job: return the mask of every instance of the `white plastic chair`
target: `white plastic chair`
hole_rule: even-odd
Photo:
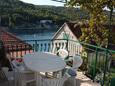
[[[2,70],[4,74],[4,77],[5,75],[7,82],[8,80],[8,86],[10,83],[10,81],[14,81],[15,80],[14,76],[13,71],[7,71],[10,69],[7,67],[3,67]]]
[[[69,74],[67,75],[71,77],[68,79],[72,79],[73,83],[74,86],[76,86],[76,77],[77,73],[76,72],[78,68],[82,65],[83,61],[80,55],[75,55],[73,58],[73,62],[72,67],[66,67],[66,73]]]
[[[72,68],[74,71],[78,71],[76,70],[82,65],[83,61],[83,60],[80,55],[75,55],[73,58],[73,64]]]
[[[6,76],[3,70],[0,70],[0,85],[4,85],[6,83],[7,83],[7,86],[9,86],[9,81]],[[6,85],[5,85],[5,86],[6,86]]]
[[[36,81],[34,74],[34,72],[30,71],[25,71],[27,70],[20,72],[19,73],[19,86],[27,86],[27,84],[32,84],[32,82]]]
[[[73,59],[73,65],[71,69],[76,73],[77,69],[82,65],[83,61],[83,60],[80,55],[79,56],[78,54],[74,56]],[[76,78],[74,77],[70,77],[72,78],[74,82],[74,86],[76,86]]]
[[[9,68],[7,67],[2,67],[2,69],[7,76],[8,72]]]
[[[65,49],[59,49],[57,52],[58,56],[59,55],[64,61],[65,59],[68,55],[68,51]]]
[[[23,62],[20,64],[17,63],[16,60],[14,60],[11,62],[13,66],[13,70],[15,71],[15,77],[17,78],[17,82],[15,80],[16,86],[17,84],[18,83],[19,86],[27,86],[27,84],[35,81],[34,72],[26,68],[25,64]]]
[[[71,82],[71,80],[74,81],[70,84],[74,84],[71,86],[76,86],[76,74],[77,76],[76,72],[77,71],[75,71],[71,68],[67,69],[66,70],[66,74],[67,74],[69,78],[68,78]]]
[[[41,80],[40,82],[42,86],[63,86],[63,85],[66,79],[67,81],[68,77],[64,76],[63,77],[55,78],[51,78],[41,77],[40,81]]]
[[[57,55],[51,52],[43,52],[48,54]]]
[[[13,75],[14,81],[14,86],[17,86],[18,78],[17,79],[18,75],[18,72],[16,66],[15,67],[14,63],[12,63],[11,59],[9,54],[7,54],[7,57],[10,63],[12,69],[13,70],[8,73],[11,73],[12,77]]]

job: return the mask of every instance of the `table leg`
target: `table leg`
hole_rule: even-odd
[[[48,72],[47,73],[46,71],[45,76],[48,77]]]
[[[40,73],[36,72],[35,74],[36,80],[36,86],[41,86],[41,78]]]

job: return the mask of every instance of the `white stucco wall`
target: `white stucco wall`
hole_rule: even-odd
[[[69,39],[72,40],[77,41],[77,39],[73,33],[72,32],[67,25],[64,25],[63,30],[62,28],[62,32],[61,30],[57,35],[55,39],[63,39],[63,35],[64,33],[69,34]]]
[[[76,54],[80,54],[80,53],[82,50],[82,45],[78,42],[73,42],[73,41],[78,41],[78,39],[76,37],[66,24],[65,24],[63,28],[61,28],[61,30],[56,34],[55,39],[64,39],[63,36],[64,33],[69,34],[69,39],[67,40],[74,40],[68,42],[68,46],[69,54],[70,56],[74,56]],[[55,40],[55,42],[56,42],[56,41]]]

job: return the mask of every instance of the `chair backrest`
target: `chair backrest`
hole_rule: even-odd
[[[75,55],[73,58],[73,64],[72,68],[76,70],[82,65],[83,61],[83,60],[80,55]]]
[[[62,77],[58,78],[42,78],[41,80],[42,86],[63,86],[64,83],[66,79],[65,77]]]
[[[9,68],[7,67],[2,67],[2,69],[4,72],[8,72]]]
[[[8,81],[8,80],[4,72],[5,71],[0,70],[0,83],[7,81]]]
[[[44,52],[48,54],[57,55],[51,52]]]
[[[15,60],[14,59],[11,63],[13,67],[14,70],[16,68],[17,70],[17,64]]]
[[[4,72],[7,77],[8,73],[9,68],[7,67],[2,67],[2,71]]]
[[[13,71],[14,67],[13,65],[9,54],[7,54],[7,57],[10,63],[11,68]]]
[[[66,59],[68,56],[68,51],[65,49],[59,49],[57,53],[57,55],[61,57],[62,59]]]

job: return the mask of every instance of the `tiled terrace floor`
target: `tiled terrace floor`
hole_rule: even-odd
[[[102,86],[97,83],[92,82],[92,80],[87,77],[81,72],[77,72],[77,86]]]
[[[76,86],[101,86],[98,84],[91,81],[93,80],[91,80],[87,77],[81,72],[77,72],[77,78],[76,76],[77,84]],[[71,82],[70,81],[66,81],[64,86],[73,86]],[[1,86],[8,86],[8,83],[3,83],[1,84],[0,85]],[[14,86],[12,81],[9,85],[10,86]],[[34,84],[32,85],[30,86],[32,86],[36,85]],[[29,85],[28,84],[28,86],[29,86]]]

